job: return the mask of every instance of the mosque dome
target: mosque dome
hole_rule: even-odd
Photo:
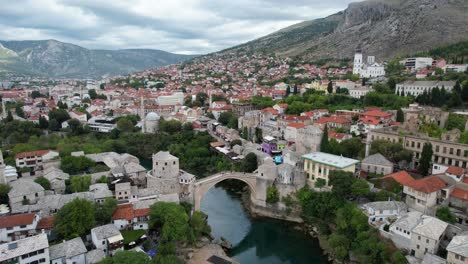
[[[147,114],[146,119],[148,121],[156,121],[160,119],[160,117],[157,113],[153,112],[151,112]]]

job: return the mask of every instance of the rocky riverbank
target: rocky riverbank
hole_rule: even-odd
[[[210,264],[211,262],[206,261],[212,256],[217,256],[229,261],[239,264],[237,261],[227,256],[227,255],[223,248],[218,244],[213,243],[209,243],[205,244],[199,248],[194,248],[188,249],[188,251],[186,255],[186,263],[189,264]]]

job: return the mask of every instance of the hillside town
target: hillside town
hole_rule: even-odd
[[[306,215],[312,212],[304,195],[337,195],[344,207],[326,209],[337,214],[346,208],[366,219],[369,241],[377,236],[383,245],[393,245],[390,263],[468,263],[468,99],[468,64],[458,63],[452,58],[413,57],[391,62],[381,60],[358,49],[352,61],[311,63],[261,54],[247,54],[227,51],[194,59],[188,62],[100,80],[50,80],[35,78],[8,79],[0,82],[2,105],[0,172],[1,193],[0,222],[0,263],[99,263],[120,251],[136,251],[154,257],[165,240],[163,215],[165,203],[191,205],[185,216],[195,216],[206,189],[228,178],[244,181],[250,194],[250,211],[258,215],[308,224],[324,224],[315,218],[328,219],[317,212],[310,220]],[[327,252],[336,261],[360,261],[359,254],[347,254],[354,249],[335,241],[346,233],[327,225],[328,238],[318,230],[315,235],[337,248],[343,247],[345,253],[331,250]],[[62,222],[88,205],[95,207],[96,214],[105,214],[80,231]],[[209,144],[199,152],[183,147],[177,136],[184,137],[188,132],[192,138],[209,136]],[[149,146],[142,141],[167,136],[177,145]],[[177,247],[173,254],[189,263],[195,249]],[[215,165],[209,169],[201,164],[190,164],[190,159],[216,157]],[[214,258],[236,263],[225,254],[212,254]],[[203,241],[203,234],[195,237]],[[119,139],[127,141],[117,145]]]

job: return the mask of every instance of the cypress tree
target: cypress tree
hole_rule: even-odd
[[[330,149],[329,141],[328,136],[328,128],[326,124],[323,131],[323,135],[321,140],[320,149],[321,152],[329,153]]]
[[[396,121],[402,123],[404,122],[404,114],[401,108],[397,110],[397,112]]]
[[[330,94],[334,93],[333,92],[333,85],[331,81],[329,81],[327,88],[327,92]]]
[[[291,91],[291,89],[289,85],[288,85],[286,89],[286,97],[288,97],[290,95]]]
[[[419,160],[419,166],[418,168],[422,175],[424,176],[428,175],[431,164],[431,161],[433,153],[432,144],[428,143],[425,143],[423,147],[423,148],[420,159]]]

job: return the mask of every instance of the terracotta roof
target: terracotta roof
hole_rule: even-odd
[[[289,127],[293,127],[297,129],[304,128],[305,126],[304,124],[295,122],[291,122],[293,123],[288,123],[287,127],[288,126]]]
[[[316,123],[322,124],[325,123],[340,123],[342,124],[351,123],[351,121],[345,118],[338,116],[332,116],[328,117],[323,117],[317,120]]]
[[[436,175],[431,175],[433,176],[426,177],[421,179],[415,180],[406,184],[405,185],[416,190],[426,193],[431,193],[442,189],[446,187],[446,182],[444,181]]]
[[[466,175],[463,179],[463,182],[467,184],[468,184],[468,178]]]
[[[454,188],[454,189],[450,195],[451,196],[460,199],[464,200],[468,200],[468,190],[464,190],[459,188]]]
[[[15,159],[22,158],[30,156],[42,156],[50,152],[50,150],[37,150],[39,151],[35,151],[25,152],[19,153],[15,155]]]
[[[366,118],[361,118],[357,121],[362,122],[366,124],[370,124],[377,125],[382,123],[383,122],[379,120],[374,117],[370,117]]]
[[[148,216],[150,212],[150,208],[145,208],[141,209],[135,209],[134,212],[134,216],[137,217]]]
[[[37,230],[46,229],[50,229],[54,227],[54,216],[49,216],[51,217],[46,217],[41,219],[38,223],[36,227]]]
[[[16,226],[29,225],[33,223],[35,217],[35,213],[31,213],[27,214],[22,214],[12,215],[0,217],[0,228],[5,228],[12,227]]]
[[[365,116],[380,117],[388,117],[392,116],[392,114],[387,112],[385,112],[378,110],[371,110],[361,113],[361,116]]]
[[[275,109],[271,107],[266,108],[261,110],[262,113],[267,112],[269,112],[274,115],[278,115],[278,111]]]
[[[112,220],[125,219],[130,222],[133,220],[134,216],[133,205],[131,204],[126,204],[122,205],[119,205],[112,216]]]
[[[446,173],[452,174],[458,176],[462,176],[465,172],[465,170],[463,168],[451,166],[452,167],[448,167],[448,170],[447,168]]]
[[[406,185],[415,180],[408,172],[404,171],[398,171],[400,172],[393,173],[385,176],[381,179],[386,179],[391,178],[403,185]]]

